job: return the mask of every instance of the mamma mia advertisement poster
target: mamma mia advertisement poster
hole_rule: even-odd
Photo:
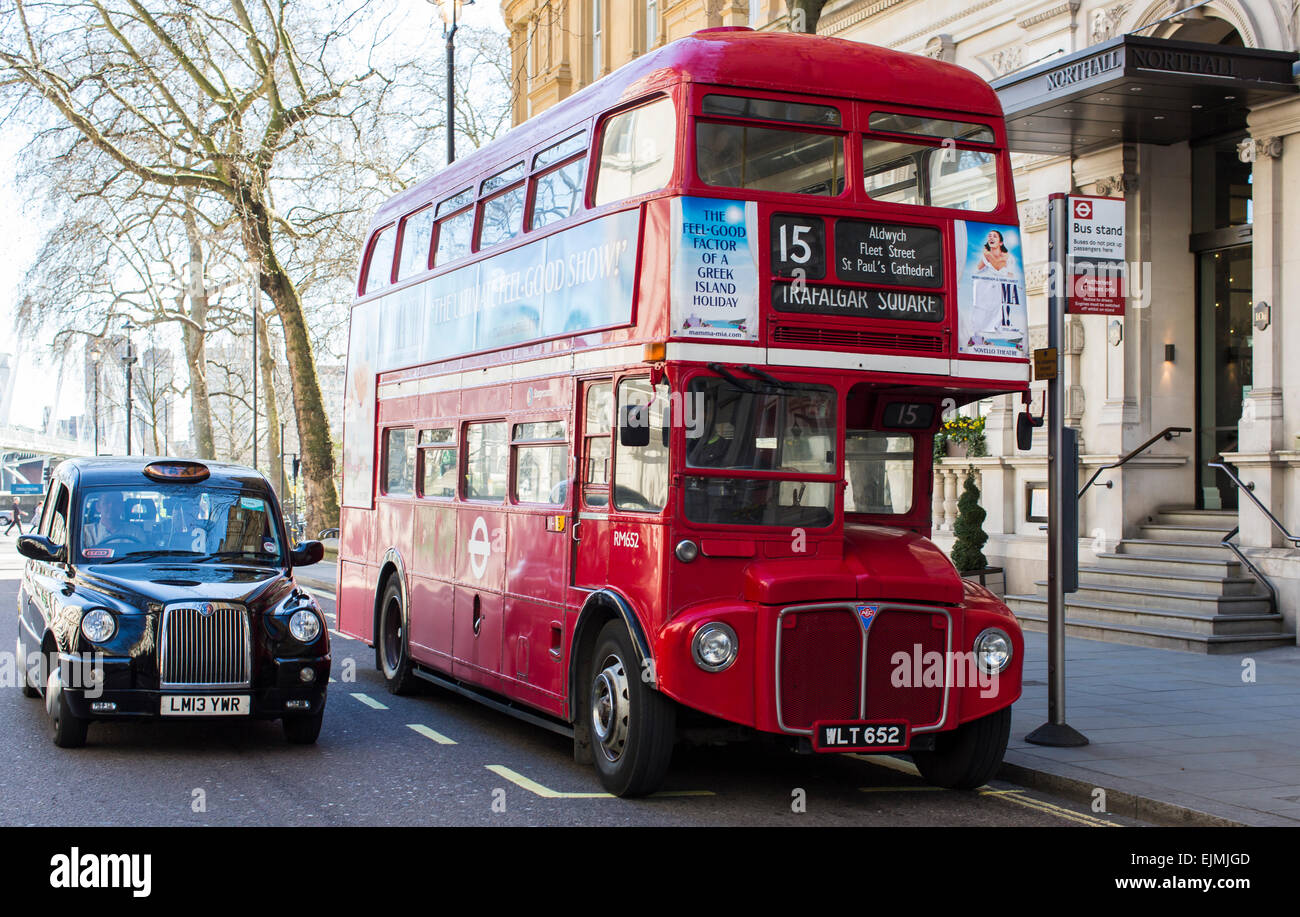
[[[1025,358],[1027,354],[1028,325],[1021,241],[1018,227],[967,221],[954,221],[954,237],[958,282],[958,348],[961,353],[988,356]]]

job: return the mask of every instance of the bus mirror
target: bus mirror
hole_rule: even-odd
[[[1023,411],[1017,416],[1016,435],[1017,446],[1020,451],[1031,451],[1033,430],[1035,425],[1031,416],[1028,411]]]
[[[622,405],[619,410],[619,442],[622,447],[648,447],[650,436],[648,405]]]

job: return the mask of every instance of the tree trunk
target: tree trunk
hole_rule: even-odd
[[[823,8],[826,4],[826,0],[787,0],[787,8],[789,12],[789,29],[793,32],[804,32],[810,34],[815,34],[820,16]]]
[[[188,292],[189,316],[193,324],[181,322],[183,342],[190,383],[191,415],[197,458],[215,460],[215,445],[207,378],[206,335],[209,301],[204,279],[206,275],[202,240],[191,210],[193,195],[186,193],[184,223],[190,249],[190,280]]]
[[[268,477],[278,498],[282,498],[280,491],[280,477],[279,468],[275,463],[283,464],[283,460],[279,430],[279,415],[274,383],[275,358],[272,352],[267,320],[260,315],[260,308],[254,303],[254,315],[258,338],[259,365],[258,370],[262,390],[261,395],[265,408],[265,416],[267,427],[267,456],[271,463],[268,470]]]
[[[260,267],[259,277],[261,288],[272,300],[284,332],[286,355],[292,388],[295,418],[301,454],[301,472],[305,493],[305,506],[309,532],[338,526],[339,506],[332,441],[309,334],[296,288],[272,249],[269,213],[264,198],[246,184],[237,188],[240,199],[239,211],[246,250]]]

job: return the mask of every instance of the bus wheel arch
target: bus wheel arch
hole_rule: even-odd
[[[409,650],[409,633],[410,607],[409,586],[402,557],[396,549],[389,547],[381,564],[374,599],[372,629],[372,644],[374,648],[376,668],[384,678],[390,692],[397,694],[410,693],[415,687]],[[391,646],[396,640],[401,646]],[[399,620],[394,621],[394,614]]]
[[[593,742],[593,722],[590,695],[598,674],[592,669],[602,638],[607,644],[610,631],[621,629],[623,646],[619,656],[624,662],[623,680],[636,683],[629,686],[643,701],[656,709],[656,723],[668,720],[668,733],[672,732],[672,714],[660,708],[672,706],[672,702],[659,693],[652,651],[643,627],[627,600],[615,592],[606,589],[593,592],[582,606],[571,643],[568,679],[569,717],[574,729],[574,760],[581,764],[596,764]],[[618,794],[638,795],[644,782],[639,778],[628,783]],[[663,731],[660,725],[655,732]]]

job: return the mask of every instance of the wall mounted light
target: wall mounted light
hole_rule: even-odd
[[[1164,349],[1164,362],[1171,363],[1175,362],[1175,345],[1171,343],[1166,343]]]

